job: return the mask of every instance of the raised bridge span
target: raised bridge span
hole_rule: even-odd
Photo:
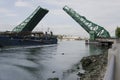
[[[93,41],[100,43],[102,45],[110,45],[114,43],[116,39],[115,38],[111,38],[111,37],[108,31],[103,27],[89,20],[85,17],[79,14],[71,8],[67,7],[69,6],[64,6],[63,9],[67,14],[71,17],[85,30],[90,36],[90,38],[88,42],[95,42]]]
[[[89,20],[85,17],[79,14],[71,8],[67,7],[69,6],[64,6],[63,9],[66,13],[76,21],[85,31],[89,33],[90,37],[90,40],[96,40],[96,38],[110,38],[110,34],[109,33],[104,27],[100,26],[95,23],[93,23],[93,22]]]
[[[21,33],[22,32],[31,32],[42,19],[49,11],[48,10],[43,8],[39,6],[38,6],[30,16],[26,18],[23,22],[16,26],[12,31],[13,32]]]

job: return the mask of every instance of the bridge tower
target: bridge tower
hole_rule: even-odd
[[[19,33],[24,32],[31,32],[40,21],[48,12],[48,10],[46,9],[44,9],[39,6],[38,6],[34,12],[27,18],[21,23],[15,27],[12,31],[13,32]]]
[[[89,34],[90,36],[90,40],[95,40],[97,38],[109,38],[110,36],[109,32],[102,27],[88,20],[83,16],[80,15],[75,11],[71,8],[67,7],[69,6],[64,6],[63,9],[66,13],[72,17],[80,26],[81,24],[81,27],[85,29]]]

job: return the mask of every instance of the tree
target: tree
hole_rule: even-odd
[[[115,31],[115,36],[118,38],[120,38],[120,27],[117,27]]]

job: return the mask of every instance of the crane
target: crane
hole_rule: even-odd
[[[71,8],[67,7],[69,6],[64,6],[63,9],[66,13],[70,16],[80,25],[81,25],[81,27],[85,29],[89,34],[90,36],[90,40],[95,40],[97,38],[110,38],[110,35],[108,31],[102,27],[86,19],[86,17],[80,15],[75,11]]]

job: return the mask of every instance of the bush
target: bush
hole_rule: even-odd
[[[120,38],[120,27],[117,27],[115,31],[115,36],[118,38]]]

